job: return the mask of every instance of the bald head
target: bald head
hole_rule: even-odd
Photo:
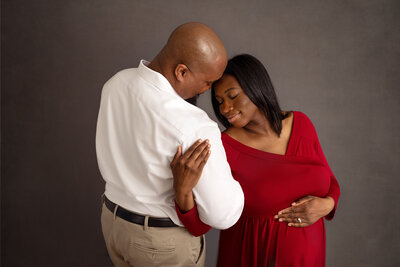
[[[149,67],[163,74],[169,81],[174,88],[176,92],[184,98],[189,98],[205,91],[210,88],[212,82],[221,77],[227,63],[227,52],[221,40],[211,28],[204,24],[195,22],[191,22],[179,26],[172,32],[166,44],[162,50],[150,64]]]
[[[224,46],[222,42],[215,32],[205,24],[192,22],[184,24],[176,28],[171,34],[166,45],[163,50],[170,60],[176,63],[185,63],[194,68],[200,67],[205,64],[212,64],[219,60],[227,60],[227,54]]]

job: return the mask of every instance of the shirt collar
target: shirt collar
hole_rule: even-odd
[[[160,73],[153,70],[148,67],[147,66],[151,63],[148,61],[144,60],[140,60],[139,66],[138,67],[139,75],[147,81],[155,86],[159,89],[173,94],[180,97],[176,92],[167,79]]]

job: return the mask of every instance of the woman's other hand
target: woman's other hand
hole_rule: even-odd
[[[281,222],[287,222],[289,226],[298,227],[305,227],[311,225],[321,218],[327,215],[331,212],[334,207],[334,201],[332,197],[328,197],[322,198],[314,196],[306,196],[294,202],[291,207],[281,210],[274,218],[279,220]]]
[[[176,203],[183,212],[190,210],[194,207],[194,200],[192,192],[192,188],[196,185],[202,173],[202,171],[210,155],[210,145],[208,140],[202,141],[198,139],[182,156],[182,149],[180,145],[170,165],[174,179],[174,187]]]

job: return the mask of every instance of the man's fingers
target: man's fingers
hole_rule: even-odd
[[[182,153],[182,147],[180,146],[179,145],[176,153],[171,163],[171,166],[174,166],[181,155]]]

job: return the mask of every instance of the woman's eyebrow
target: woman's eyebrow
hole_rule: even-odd
[[[235,89],[239,89],[235,87],[230,87],[232,88],[229,88],[223,92],[226,93],[231,90]]]

